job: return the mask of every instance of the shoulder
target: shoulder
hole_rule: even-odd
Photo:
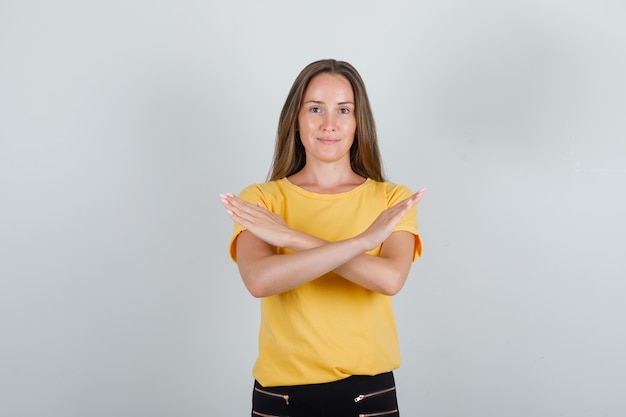
[[[398,184],[386,181],[382,182],[372,181],[374,187],[376,188],[377,192],[383,193],[389,203],[393,203],[407,198],[413,194],[410,188],[402,184]]]
[[[254,204],[260,202],[264,204],[266,208],[268,208],[283,200],[285,196],[285,185],[283,184],[283,180],[276,180],[263,183],[259,183],[251,184],[244,188],[239,194],[239,198]]]
[[[271,194],[275,193],[280,192],[283,187],[280,183],[284,180],[273,180],[275,181],[270,181],[263,183],[254,183],[249,185],[242,190],[240,194]]]

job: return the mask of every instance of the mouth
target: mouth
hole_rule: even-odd
[[[317,138],[318,141],[325,144],[333,144],[339,142],[339,139],[327,138]]]

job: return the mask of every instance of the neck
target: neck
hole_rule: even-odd
[[[336,193],[348,191],[363,183],[366,179],[355,173],[350,167],[343,164],[330,164],[316,165],[307,163],[303,169],[297,173],[289,177],[290,182],[310,191],[321,193]]]

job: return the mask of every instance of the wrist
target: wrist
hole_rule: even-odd
[[[315,248],[324,244],[329,243],[326,241],[300,231],[292,229],[290,231],[288,239],[288,243],[285,247],[297,252],[310,249]]]
[[[352,238],[355,244],[359,251],[359,253],[364,253],[370,250],[371,245],[366,236],[362,233]]]
[[[304,241],[305,235],[298,231],[287,227],[287,232],[285,238],[285,244],[283,247],[296,251],[302,250],[304,245]]]

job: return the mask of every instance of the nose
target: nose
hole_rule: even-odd
[[[336,124],[336,120],[337,122],[335,115],[331,113],[332,114],[327,114],[324,118],[322,122],[322,130],[327,131],[332,131],[336,130],[337,125]]]

